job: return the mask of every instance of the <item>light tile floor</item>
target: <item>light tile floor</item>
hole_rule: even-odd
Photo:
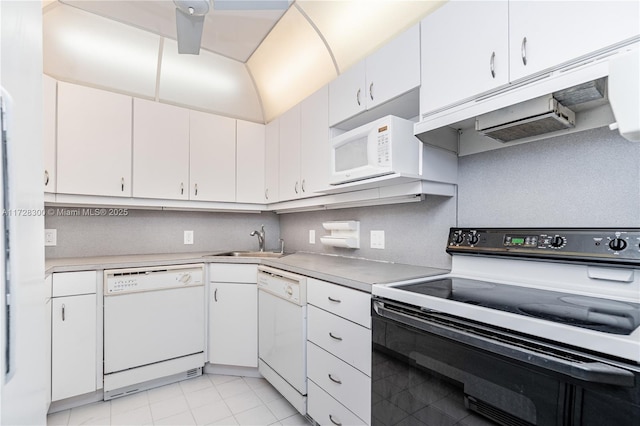
[[[252,425],[291,425],[310,426],[308,420],[302,416],[265,379],[205,374],[199,377],[104,402],[98,402],[48,415],[47,422],[48,426],[59,425]]]

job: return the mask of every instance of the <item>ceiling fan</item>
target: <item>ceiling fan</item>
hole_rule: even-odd
[[[241,0],[173,0],[176,6],[176,18],[178,49],[179,54],[199,54],[205,17],[206,14],[214,7],[219,10],[263,10],[286,9],[293,0],[260,0],[262,1]]]

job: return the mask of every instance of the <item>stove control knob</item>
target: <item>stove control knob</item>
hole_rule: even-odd
[[[468,237],[468,240],[471,245],[474,245],[478,243],[479,241],[479,237],[477,233],[477,231],[471,231]]]
[[[462,231],[458,230],[456,231],[454,231],[452,238],[452,243],[455,244],[459,244],[463,242],[464,238]]]
[[[620,251],[624,250],[627,246],[627,242],[625,240],[618,238],[613,238],[609,243],[609,248],[615,251]]]
[[[550,245],[554,248],[561,248],[565,246],[566,244],[566,240],[564,237],[556,235],[551,241]]]

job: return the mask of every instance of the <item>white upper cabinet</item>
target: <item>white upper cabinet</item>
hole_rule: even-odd
[[[366,105],[366,83],[365,79],[366,69],[366,59],[354,65],[343,73],[329,84],[329,96],[330,100],[329,119],[331,126],[366,110]]]
[[[236,119],[195,111],[189,111],[189,145],[188,149],[189,155],[189,200],[234,202],[236,197]]]
[[[280,125],[279,162],[279,196],[280,200],[287,200],[299,198],[302,192],[300,176],[300,139],[301,135],[300,118],[300,105],[298,104],[283,114],[279,118]]]
[[[509,82],[508,31],[508,20],[509,4],[505,1],[472,2],[468,1],[450,1],[426,17],[421,23],[422,82],[420,93],[420,104],[421,112],[433,111],[476,94],[488,91]]]
[[[44,191],[48,193],[56,193],[56,125],[57,81],[47,75],[43,75],[43,134],[44,156]]]
[[[237,138],[236,142],[237,156],[237,164],[236,201],[244,203],[265,203],[265,125],[239,120],[237,122]]]
[[[449,1],[424,19],[421,24],[422,83],[420,91],[420,112],[423,117],[451,105],[470,100],[500,87],[535,76],[630,39],[640,34],[640,2],[634,1]]]
[[[57,193],[109,196],[131,196],[131,144],[132,97],[66,83],[58,82],[57,175]]]
[[[623,41],[640,34],[640,1],[509,1],[509,51],[512,62],[510,72],[512,81],[537,73]]]
[[[134,103],[133,135],[133,196],[147,198],[187,200],[189,196],[189,110],[173,106],[135,98]]]
[[[279,117],[279,197],[281,201],[301,198],[318,195],[318,191],[328,186],[329,166],[328,88],[328,86],[325,86]]]
[[[280,122],[279,118],[272,121],[265,126],[265,175],[264,200],[268,203],[273,203],[279,201],[279,165],[280,160],[279,155]]]
[[[364,111],[375,107],[418,87],[420,83],[420,36],[419,25],[415,25],[386,44],[373,54],[344,72],[329,85],[329,124],[333,126]]]
[[[328,100],[328,87],[324,86],[301,103],[300,117],[301,121],[301,189],[303,195],[310,195],[328,187],[330,163],[329,131],[328,118],[329,111]]]

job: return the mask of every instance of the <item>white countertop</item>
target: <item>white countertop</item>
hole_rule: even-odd
[[[216,252],[204,252],[107,256],[48,259],[45,263],[45,273],[82,271],[168,265],[203,263],[219,263],[262,264],[318,279],[331,282],[371,293],[371,286],[377,284],[402,281],[448,273],[448,270],[443,269],[330,255],[300,252],[277,258],[260,258],[221,256],[213,256]]]

